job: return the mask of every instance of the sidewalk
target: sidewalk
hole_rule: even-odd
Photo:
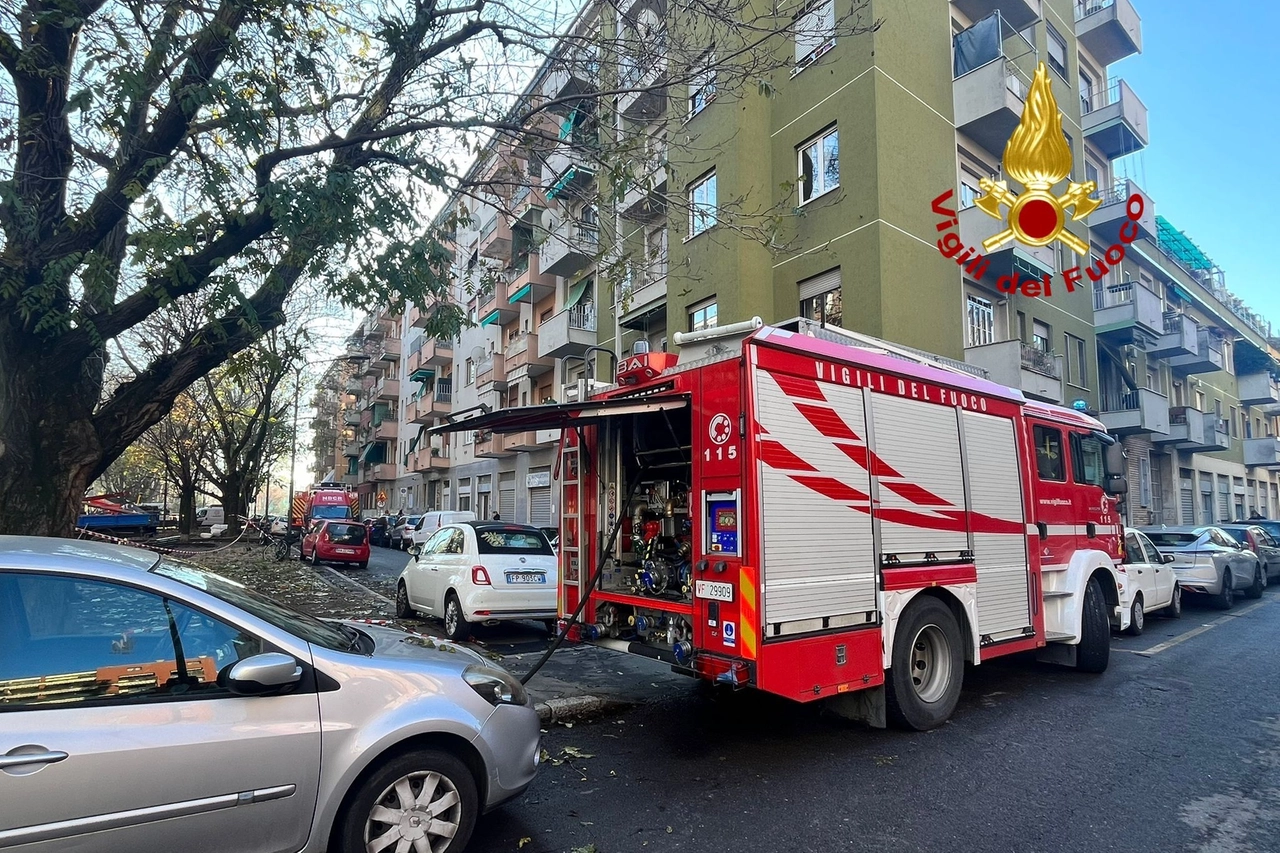
[[[656,701],[671,694],[691,690],[695,681],[672,672],[669,665],[643,657],[620,653],[593,646],[564,643],[525,686],[545,723],[562,721],[598,714],[622,707]],[[267,548],[239,547],[197,557],[193,561],[288,605],[321,618],[371,619],[416,633],[432,633],[428,626],[398,624],[388,603],[369,594],[362,585],[346,582],[341,574],[318,569],[296,560],[275,562]],[[500,655],[483,646],[472,646],[478,653],[497,661],[520,677],[536,663],[542,652]]]

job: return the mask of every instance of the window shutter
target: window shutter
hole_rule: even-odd
[[[798,283],[798,297],[801,302],[830,291],[841,287],[841,271],[838,267]]]

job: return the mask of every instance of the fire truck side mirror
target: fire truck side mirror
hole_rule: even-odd
[[[1106,480],[1105,489],[1106,493],[1115,496],[1127,495],[1128,491],[1128,483],[1126,477],[1117,475],[1109,475]]]
[[[1127,458],[1123,445],[1116,441],[1105,446],[1104,453],[1105,468],[1109,477],[1122,477],[1126,474]]]

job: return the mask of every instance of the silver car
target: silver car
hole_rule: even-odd
[[[1243,592],[1251,598],[1258,598],[1266,584],[1261,564],[1256,555],[1237,542],[1219,527],[1212,526],[1148,527],[1140,529],[1163,554],[1173,556],[1171,567],[1182,591],[1212,596],[1219,607],[1226,610],[1234,606],[1236,592]]]
[[[539,722],[521,685],[509,673],[460,646],[366,624],[325,622],[300,613],[198,567],[140,550],[71,540],[0,536],[0,847],[36,851],[157,851],[267,853],[290,851],[456,853],[465,847],[479,814],[521,793],[534,778],[539,756]]]

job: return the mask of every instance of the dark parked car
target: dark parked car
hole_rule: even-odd
[[[366,522],[368,533],[369,544],[375,546],[386,547],[390,547],[389,528],[390,518],[383,516],[370,518]]]

